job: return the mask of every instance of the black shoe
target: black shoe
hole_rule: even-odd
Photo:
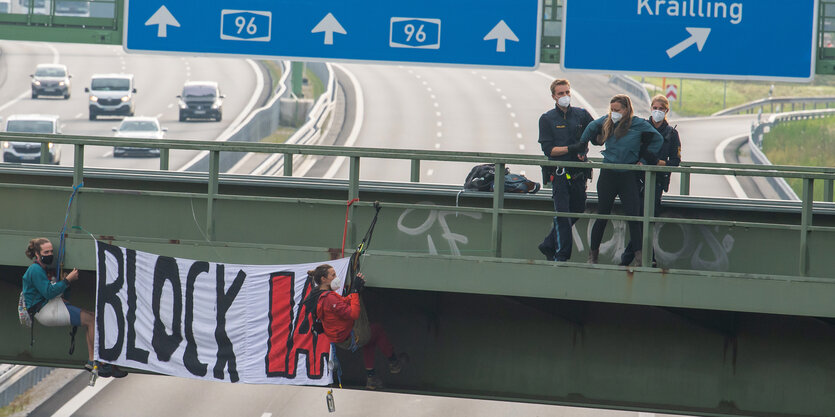
[[[549,248],[543,244],[541,242],[538,247],[539,251],[550,261],[554,261],[555,259],[555,250]]]
[[[108,377],[121,378],[126,377],[128,373],[117,366],[106,363],[100,363],[98,372],[100,377]]]

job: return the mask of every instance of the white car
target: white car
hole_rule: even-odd
[[[12,115],[7,118],[5,125],[5,131],[13,133],[27,133],[35,135],[40,134],[61,134],[60,123],[60,118],[56,115],[49,115],[34,114],[30,115]],[[4,141],[2,144],[4,162],[18,162],[39,163],[41,158],[41,144],[15,141]],[[60,161],[60,148],[50,142],[47,147],[49,154],[47,162],[53,164],[58,164]]]
[[[119,126],[112,129],[115,133],[114,136],[118,138],[157,139],[163,139],[168,129],[161,127],[156,117],[125,117]],[[159,156],[159,148],[147,148],[118,146],[114,146],[114,157],[125,156],[129,154],[134,154],[152,156]]]

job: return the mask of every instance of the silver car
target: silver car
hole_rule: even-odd
[[[5,123],[5,131],[13,133],[54,134],[60,134],[60,121],[59,116],[55,115],[13,115],[9,116]],[[20,162],[39,163],[41,156],[41,144],[30,142],[4,141],[2,144],[4,162]],[[48,145],[49,156],[48,161],[53,164],[58,164],[60,161],[60,148],[51,142]]]
[[[40,96],[63,96],[64,99],[69,99],[71,95],[71,77],[65,65],[57,64],[38,64],[34,73],[29,76],[32,78],[31,85],[31,95],[32,99],[36,99]]]
[[[119,126],[112,129],[116,138],[158,139],[163,139],[168,129],[161,127],[156,117],[125,117]],[[136,155],[155,156],[159,156],[160,152],[158,148],[147,148],[118,146],[114,146],[114,157],[126,156],[130,154]]]

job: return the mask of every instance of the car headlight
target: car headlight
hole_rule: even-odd
[[[5,142],[2,142],[3,149],[4,148],[9,148],[11,143],[3,141]]]
[[[54,144],[50,142],[49,144],[48,142],[48,149],[52,149],[54,146]]]
[[[38,86],[41,84],[40,81],[36,80],[33,80],[32,83],[33,85]]]
[[[60,86],[64,86],[65,84],[65,82],[63,81],[61,81],[57,84]]]
[[[121,99],[122,102],[126,102],[131,98],[128,96],[123,96]]]
[[[218,102],[214,102],[212,106],[210,107],[213,109],[218,109],[220,107],[220,103]]]
[[[187,108],[187,104],[182,100],[180,100],[179,99],[178,104],[181,109],[183,109]]]
[[[97,97],[93,95],[92,94],[89,98],[90,101],[92,102],[96,102],[98,101],[98,97]]]

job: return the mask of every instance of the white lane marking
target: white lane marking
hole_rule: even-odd
[[[169,109],[173,107],[174,105],[174,103],[169,103],[171,104],[168,104],[167,108],[169,108]]]
[[[74,118],[78,119],[79,118],[83,117],[83,113],[79,113],[75,115]]]
[[[441,117],[441,112],[437,112],[436,110],[436,115],[437,117]]]
[[[28,89],[18,96],[14,98],[0,107],[0,111],[2,111],[6,108],[16,103],[27,96],[31,93]]]
[[[512,107],[511,103],[506,103],[506,107],[508,108],[512,108]]]
[[[354,74],[347,70],[344,66],[337,64],[333,64],[345,73],[354,87],[356,96],[355,120],[351,131],[348,138],[343,146],[348,147],[353,146],[357,139],[363,124],[364,118],[364,98],[361,86]],[[325,174],[323,178],[333,178],[342,166],[347,158],[337,158]],[[410,74],[413,71],[409,70]]]
[[[490,81],[489,84],[491,86],[495,86],[495,82]]]
[[[442,127],[442,123],[443,125],[442,121],[437,121],[436,123],[437,127]]]
[[[436,137],[440,138],[441,136],[442,138],[442,132],[438,131],[437,133],[436,131]]]
[[[502,95],[501,98],[501,100],[507,100],[507,97],[504,95]]]
[[[520,126],[518,122],[513,122],[514,128],[517,128],[517,130]]]
[[[487,80],[487,77],[482,75],[481,78],[483,80]]]
[[[516,114],[515,112],[511,112],[509,113],[511,118],[516,118]]]
[[[435,149],[440,149],[441,146],[440,143],[436,143],[435,145]]]
[[[428,169],[427,172],[427,176],[432,176],[434,174],[434,170],[432,169]]]
[[[31,89],[27,89],[22,93],[8,102],[0,106],[0,111],[4,110],[8,107],[16,103],[31,94]],[[53,56],[52,63],[56,65],[59,61],[60,55],[57,49],[52,45],[48,43],[44,44],[35,44],[41,46],[45,45],[52,52]]]
[[[272,417],[272,413],[265,413],[267,412],[263,413],[261,417]]]
[[[438,102],[434,102],[433,105],[436,109],[437,108],[439,107],[439,103]]]
[[[500,88],[496,88],[496,92],[499,93],[503,92],[502,91],[502,89]]]
[[[715,149],[715,158],[716,162],[724,164],[726,161],[724,156],[725,150],[730,143],[740,137],[739,136],[730,137],[722,141]],[[747,199],[748,197],[741,185],[735,176],[729,175],[725,175],[725,177],[737,198],[743,199]]]
[[[417,74],[415,75],[417,79],[421,79],[422,78],[420,74]]]
[[[428,82],[424,80],[423,82],[422,80],[422,85],[427,86],[428,84]]]
[[[86,403],[113,381],[115,380],[111,378],[106,379],[100,378],[93,387],[87,386],[83,390],[70,400],[67,402],[52,415],[52,417],[70,417]]]
[[[519,146],[519,150],[522,151],[526,150],[525,149],[525,145],[524,144],[520,144]]]
[[[247,104],[230,125],[217,137],[216,141],[222,142],[227,140],[237,129],[243,120],[249,116],[260,97],[264,86],[263,75],[258,65],[252,59],[247,59],[246,61],[255,73],[256,81],[256,88]],[[210,153],[207,151],[202,151],[191,160],[176,171],[184,171],[195,164]]]
[[[522,139],[523,135],[521,133],[517,133],[517,135],[516,135],[518,139]]]
[[[433,91],[431,87],[427,87],[427,92],[431,92],[430,93]]]
[[[437,99],[435,98],[437,97],[433,94],[430,94],[430,98],[433,100]]]

